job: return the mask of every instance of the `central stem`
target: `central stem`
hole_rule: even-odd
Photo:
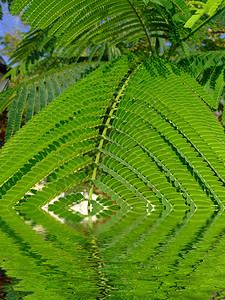
[[[108,126],[112,118],[113,113],[117,106],[123,93],[123,92],[127,86],[130,79],[130,75],[126,80],[119,92],[112,106],[105,124],[105,127],[101,135],[101,139],[99,143],[98,150],[95,161],[95,166],[92,175],[91,180],[92,184],[90,190],[88,200],[88,211],[90,211],[90,201],[92,198],[93,191],[94,187],[94,181],[96,178],[97,174],[98,164],[100,160],[101,153],[101,149],[103,145],[104,141],[104,136],[106,135],[108,128]]]

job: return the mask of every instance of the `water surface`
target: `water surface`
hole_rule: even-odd
[[[70,213],[63,224],[41,209],[21,205],[17,212],[1,210],[0,221],[1,232],[0,237],[0,299],[121,299],[216,299],[223,299],[225,295],[225,231],[224,212],[219,210],[206,209],[190,211],[176,210],[154,210],[150,212],[146,209],[138,208],[133,211],[127,211],[123,208],[107,210],[95,217],[82,219],[80,213],[74,214]]]

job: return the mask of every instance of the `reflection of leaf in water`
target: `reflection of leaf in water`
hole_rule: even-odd
[[[38,202],[35,211],[22,211],[24,201],[17,209],[21,209],[25,218],[32,220],[33,225],[40,224],[44,232],[37,233],[16,214],[10,214],[4,217],[1,223],[2,233],[1,237],[1,255],[5,260],[4,266],[8,271],[10,275],[24,280],[14,289],[34,292],[35,297],[46,295],[52,299],[63,294],[66,300],[73,296],[93,299],[102,298],[132,298],[137,297],[162,299],[175,298],[190,299],[194,295],[200,300],[203,294],[206,299],[215,291],[214,276],[212,272],[212,262],[221,260],[223,254],[222,249],[225,230],[221,211],[214,212],[209,210],[192,213],[188,210],[174,210],[167,213],[163,210],[153,211],[149,214],[145,209],[142,214],[129,211],[118,210],[115,214],[105,220],[100,218],[95,224],[80,223],[62,224],[38,208]],[[224,284],[224,277],[220,277],[223,269],[218,273],[220,286]],[[37,290],[33,284],[34,279],[37,284]],[[10,246],[10,251],[4,249],[4,244],[6,248]],[[29,294],[28,299],[34,297]],[[7,241],[2,242],[7,236]],[[206,288],[211,281],[210,287]],[[7,253],[4,258],[3,253]]]
[[[45,235],[37,233],[17,215],[13,214],[6,217],[7,220],[1,222],[2,233],[1,238],[1,257],[5,259],[3,265],[7,270],[8,274],[23,280],[16,288],[23,291],[25,290],[34,292],[33,300],[41,297],[45,296],[49,299],[56,299],[60,296],[65,298],[74,296],[79,292],[80,297],[87,297],[91,294],[98,296],[99,289],[96,285],[96,276],[98,279],[98,274],[96,270],[88,265],[92,266],[95,262],[90,256],[90,252],[85,250],[84,246],[88,239],[78,234],[72,229],[53,220],[47,215],[37,210],[35,214],[36,218],[34,222],[42,225],[45,231]]]
[[[113,292],[113,296],[131,298],[135,296],[142,295],[142,297],[154,299],[196,299],[205,299],[209,298],[210,292],[214,290],[215,282],[211,267],[207,261],[209,257],[212,262],[217,255],[214,251],[216,243],[220,242],[220,233],[223,227],[221,213],[207,212],[204,214],[196,212],[192,217],[188,212],[185,216],[180,212],[173,212],[164,219],[153,219],[153,224],[149,225],[150,219],[146,218],[133,220],[125,219],[113,226],[110,231],[100,228],[96,233],[99,239],[100,247],[102,254],[107,266],[105,270],[107,277],[111,279],[114,286],[119,286],[119,288]],[[201,274],[201,268],[205,268],[209,271],[207,275],[204,279]],[[214,284],[210,285],[208,284],[214,279]],[[224,283],[223,276],[219,279]],[[223,273],[225,268],[223,264]]]

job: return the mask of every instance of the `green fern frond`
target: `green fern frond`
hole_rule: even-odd
[[[224,0],[216,0],[218,1],[212,0],[208,0],[206,3],[201,1],[189,1],[189,5],[201,5],[201,8],[197,8],[193,9],[196,10],[195,14],[186,22],[185,27],[188,28],[192,28],[197,21],[205,14],[209,15],[211,18],[217,10],[222,7],[224,8]]]
[[[63,93],[63,97],[60,95],[55,101],[50,103],[46,108],[37,115],[36,122],[30,121],[30,125],[24,126],[24,131],[25,144],[20,138],[20,134],[15,135],[13,139],[15,142],[18,138],[18,148],[21,143],[27,148],[27,142],[31,154],[20,152],[19,156],[22,155],[18,161],[19,165],[13,163],[9,163],[14,171],[11,171],[15,174],[10,176],[9,186],[14,185],[20,177],[28,176],[27,180],[30,181],[29,172],[38,175],[39,181],[46,177],[44,174],[46,169],[45,162],[46,157],[49,170],[49,174],[63,164],[76,157],[81,155],[79,151],[83,153],[93,151],[94,147],[94,143],[92,139],[97,137],[97,132],[94,127],[100,125],[101,121],[98,116],[102,115],[104,111],[104,107],[108,105],[110,101],[110,96],[114,91],[118,83],[128,70],[128,63],[125,59],[119,68],[120,61],[116,63],[114,69],[118,74],[117,80],[113,80],[113,74],[108,71],[109,66],[96,72],[94,77],[96,81],[85,79],[85,85],[89,82],[90,88],[86,87],[86,93],[79,86],[79,82]],[[4,154],[11,153],[11,139],[7,147],[2,149],[1,161],[4,166]],[[49,118],[51,115],[51,120],[43,120],[41,116],[45,110],[49,111]],[[3,191],[8,189],[8,185],[5,181],[9,174],[5,174],[2,183],[5,183]],[[43,143],[38,143],[34,147],[34,140],[41,138],[42,135]],[[34,186],[37,179],[33,178],[30,187]],[[77,96],[77,101],[73,101],[75,93]],[[103,81],[98,82],[102,77],[106,77]],[[36,148],[35,155],[32,151]],[[54,153],[57,148],[58,154]],[[29,162],[25,163],[28,157]],[[99,93],[96,91],[99,87]],[[92,89],[96,86],[96,90]],[[78,151],[74,151],[76,147]],[[52,141],[50,146],[49,141]],[[30,174],[31,178],[34,175]],[[18,181],[18,184],[23,182]],[[102,95],[100,92],[104,91]],[[98,99],[98,93],[100,96]],[[87,123],[87,126],[83,125]]]
[[[28,36],[21,44],[20,48],[14,53],[15,62],[17,58],[21,57],[25,58],[26,52],[33,58],[38,51],[43,52],[45,48],[52,49],[59,51],[63,50],[64,55],[74,56],[78,57],[91,46],[92,47],[105,42],[116,45],[125,40],[134,42],[137,40],[145,40],[148,45],[148,52],[154,52],[151,43],[152,34],[163,37],[162,32],[170,39],[172,35],[168,34],[168,30],[171,34],[176,29],[181,32],[174,37],[175,41],[179,44],[178,36],[188,31],[183,28],[183,26],[190,16],[190,12],[184,0],[168,1],[150,1],[134,0],[136,1],[125,0],[117,1],[107,0],[101,3],[95,0],[89,1],[75,1],[70,2],[62,1],[58,2],[54,0],[50,4],[47,0],[37,1],[32,1],[28,6],[25,2],[23,7],[21,0],[16,0],[13,4],[11,9],[12,13],[17,14],[21,12],[20,9],[23,8],[22,20],[27,22],[33,29],[33,35]],[[28,46],[31,42],[31,47]]]
[[[54,37],[50,39],[47,35],[47,31],[37,30],[28,34],[21,42],[11,57],[11,62],[9,66],[13,68],[6,74],[13,79],[17,76],[26,75],[32,76],[38,74],[42,74],[52,69],[60,68],[79,62],[93,62],[108,61],[122,55],[121,50],[107,41],[102,36],[98,42],[97,40],[95,46],[91,41],[83,45],[78,53],[76,44],[74,47],[73,43],[67,47],[62,49],[58,52],[55,51],[56,44],[56,40]],[[65,51],[67,52],[67,56],[65,56]],[[115,33],[115,29],[111,34]]]
[[[53,35],[58,37],[61,36],[63,45],[68,44],[70,41],[75,40],[79,37],[79,45],[90,38],[93,40],[97,32],[101,32],[110,28],[119,22],[124,22],[124,20],[137,20],[138,22],[137,26],[141,28],[143,32],[145,29],[139,16],[139,11],[143,5],[143,1],[135,1],[134,3],[129,1],[121,1],[116,3],[116,5],[110,1],[105,1],[103,4],[96,1],[82,2],[74,1],[73,6],[69,3],[54,2],[48,3],[48,1],[37,2],[34,1],[27,6],[20,3],[14,3],[12,6],[12,12],[16,14],[20,13],[21,8],[26,8],[22,16],[23,21],[27,20],[30,25],[34,28],[40,29],[44,29],[52,26],[49,33],[49,37]],[[86,34],[83,32],[88,28],[93,28]],[[109,17],[111,20],[106,20],[101,24],[98,23]],[[126,30],[125,28],[122,32]],[[58,45],[60,48],[60,43]]]
[[[177,63],[181,66],[201,84],[208,93],[210,93],[214,100],[215,101],[213,106],[216,110],[219,104],[223,97],[224,93],[224,72],[225,62],[224,57],[225,51],[212,51],[204,53],[193,55],[187,58],[179,59]]]
[[[42,190],[31,196],[31,203],[39,202],[44,205],[60,194],[83,182],[89,182],[90,186],[89,200],[91,200],[93,189],[98,188],[120,206],[135,212],[141,212],[148,207],[165,207],[167,211],[174,209],[190,209],[193,213],[197,207],[222,206],[225,200],[223,185],[225,181],[224,163],[225,159],[223,148],[225,144],[224,132],[206,104],[211,99],[192,78],[176,69],[176,67],[160,59],[150,59],[139,65],[129,57],[123,57],[113,62],[105,65],[72,86],[59,96],[28,123],[2,148],[0,158],[3,171],[0,175],[1,189],[1,205],[13,205],[25,197],[37,183],[47,177],[49,181]]]
[[[75,64],[69,67],[60,68],[55,71],[50,71],[41,76],[37,76],[0,94],[0,112],[4,111],[9,105],[8,122],[6,136],[7,141],[14,133],[18,131],[21,125],[22,116],[25,114],[25,122],[29,121],[32,117],[40,111],[72,84],[77,81],[85,77],[86,75],[99,66],[99,63],[83,63]]]

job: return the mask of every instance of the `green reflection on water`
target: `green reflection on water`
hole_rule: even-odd
[[[0,224],[1,231],[0,238],[0,267],[6,271],[8,281],[2,290],[2,299],[161,299],[210,299],[223,296],[223,289],[225,285],[225,230],[224,215],[222,211],[201,210],[192,212],[180,210],[175,211],[155,210],[150,213],[146,210],[118,210],[110,216],[103,217],[94,222],[88,221],[77,222],[67,221],[63,225],[41,209],[27,210],[22,216],[12,210],[1,209]]]

